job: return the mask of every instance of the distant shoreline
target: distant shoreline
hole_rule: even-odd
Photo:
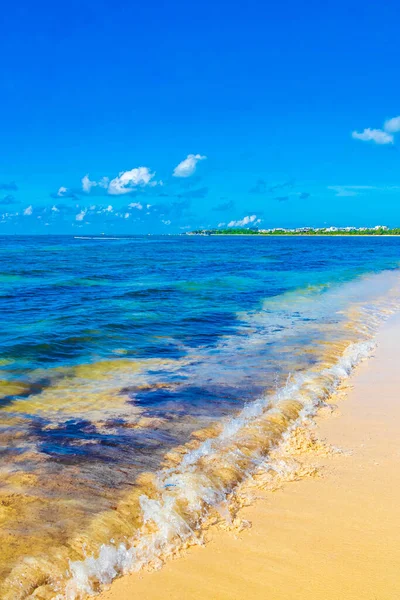
[[[316,234],[298,233],[218,233],[195,233],[161,234],[136,234],[120,236],[116,235],[112,237],[90,235],[86,236],[74,236],[74,239],[87,240],[114,240],[129,239],[132,237],[286,237],[359,237],[400,237],[400,229],[398,233],[357,233],[320,233]]]
[[[188,236],[197,237],[258,237],[262,238],[269,237],[279,238],[284,237],[306,237],[310,238],[321,237],[327,238],[328,237],[396,237],[400,237],[400,233],[396,234],[389,233],[387,234],[219,234],[213,233],[211,234],[191,234]]]
[[[190,234],[194,237],[207,237],[211,236],[218,237],[238,237],[236,236],[245,237],[399,237],[400,233],[396,234],[389,233],[389,234],[325,234],[259,234],[218,234],[214,233],[212,234]]]
[[[278,228],[271,230],[264,230],[238,229],[231,231],[225,229],[220,231],[213,229],[196,230],[186,233],[187,236],[225,236],[230,237],[234,236],[263,237],[380,237],[384,236],[389,237],[395,237],[400,236],[400,228],[391,228],[381,226],[372,228],[318,228],[314,229],[310,228],[302,228],[286,230]]]

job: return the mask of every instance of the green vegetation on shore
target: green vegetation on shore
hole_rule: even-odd
[[[186,235],[250,235],[273,236],[329,236],[358,236],[362,235],[371,236],[371,235],[378,236],[386,235],[395,236],[400,235],[400,228],[389,228],[385,226],[378,226],[371,228],[354,228],[350,227],[342,228],[331,227],[327,228],[303,228],[291,229],[279,228],[269,229],[247,228],[204,229],[202,230],[194,230]]]

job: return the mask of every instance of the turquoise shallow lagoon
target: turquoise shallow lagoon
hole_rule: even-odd
[[[152,236],[105,239],[78,239],[71,237],[9,237],[0,238],[0,453],[0,597],[5,599],[42,598],[79,598],[98,589],[117,574],[158,559],[168,547],[193,535],[210,506],[223,502],[225,498],[303,414],[325,400],[330,391],[368,349],[379,321],[398,308],[400,238],[300,238]]]

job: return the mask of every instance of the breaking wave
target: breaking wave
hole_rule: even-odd
[[[223,424],[220,431],[207,431],[204,435],[217,434],[208,438],[192,450],[188,444],[169,458],[169,462],[177,464],[166,468],[151,480],[152,493],[139,495],[138,501],[142,515],[142,525],[126,543],[102,545],[97,555],[88,556],[85,560],[69,563],[70,579],[67,584],[65,592],[67,600],[75,600],[98,591],[102,585],[108,584],[118,575],[139,570],[147,566],[158,567],[179,548],[201,542],[201,529],[211,509],[228,501],[230,494],[263,463],[267,462],[270,451],[280,443],[289,432],[315,413],[361,360],[369,355],[374,345],[373,341],[349,344],[335,364],[296,376],[272,396],[261,398],[243,409],[239,415]]]
[[[130,481],[111,507],[94,510],[88,523],[78,531],[71,529],[71,534],[48,551],[22,557],[0,585],[0,597],[4,600],[78,600],[97,593],[117,576],[147,568],[160,568],[165,560],[191,545],[203,543],[203,533],[213,512],[227,515],[238,491],[260,469],[279,469],[279,453],[282,446],[295,429],[303,426],[329,398],[352,371],[374,348],[374,337],[380,323],[399,308],[399,279],[397,273],[371,278],[381,294],[377,299],[375,287],[372,301],[364,298],[365,285],[370,286],[371,282],[360,282],[349,304],[349,291],[332,290],[331,298],[318,296],[309,302],[306,294],[270,301],[267,308],[241,320],[251,331],[242,343],[250,345],[246,355],[250,360],[261,355],[265,338],[291,336],[294,328],[301,342],[277,347],[276,360],[285,360],[280,354],[298,351],[311,354],[313,360],[301,362],[297,357],[286,363],[301,367],[289,374],[285,382],[249,401],[233,416],[223,416],[216,424],[211,411],[208,425],[192,431],[189,441],[166,452],[160,467],[152,471],[144,471]],[[92,383],[76,401],[91,407],[85,412],[95,418],[98,400],[91,406],[91,385],[101,384],[107,387],[107,399],[124,404],[124,397],[120,396],[118,378],[129,389],[132,365],[120,362],[121,370],[113,380],[106,371],[102,380],[94,372]],[[225,339],[216,353],[197,363],[187,360],[200,372],[188,371],[199,379],[223,357],[227,364],[235,364],[238,341],[232,336]],[[329,318],[329,301],[340,316],[340,321]],[[39,397],[39,406],[49,406],[48,397],[43,391],[43,398]],[[57,401],[64,396],[64,384],[59,384]],[[378,281],[385,281],[384,289],[379,288]],[[297,315],[298,323],[293,324],[292,314]],[[71,507],[79,499],[71,498]]]

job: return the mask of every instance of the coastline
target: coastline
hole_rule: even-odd
[[[160,571],[127,575],[113,582],[110,589],[99,596],[100,600],[130,600],[141,594],[148,600],[169,599],[195,599],[242,600],[246,598],[272,598],[276,600],[336,600],[341,597],[350,600],[393,600],[398,593],[398,563],[400,559],[400,517],[397,508],[400,503],[400,453],[397,442],[400,411],[397,392],[400,382],[396,358],[400,351],[400,315],[395,315],[383,325],[377,336],[377,347],[372,357],[360,365],[331,401],[339,407],[327,418],[325,408],[317,415],[315,434],[318,440],[327,440],[328,444],[313,444],[299,448],[298,461],[305,467],[304,472],[316,474],[306,466],[316,466],[319,477],[300,477],[273,493],[257,488],[255,501],[240,510],[236,528],[211,527],[206,534],[207,544],[203,547],[192,547],[185,556],[168,562]],[[329,452],[332,447],[338,447],[344,452]]]
[[[386,237],[399,237],[399,234],[383,234],[381,235],[373,234],[308,234],[242,234],[221,234],[211,233],[206,235],[200,234],[190,234],[194,237],[198,236],[201,237],[206,237],[210,236],[219,237],[238,237],[238,235],[241,237],[272,237],[276,238],[285,237],[306,237],[310,238],[321,237],[327,238],[342,237],[351,237],[349,238],[358,237],[366,238],[371,237],[377,238]],[[187,235],[185,234],[179,234],[182,235]]]

